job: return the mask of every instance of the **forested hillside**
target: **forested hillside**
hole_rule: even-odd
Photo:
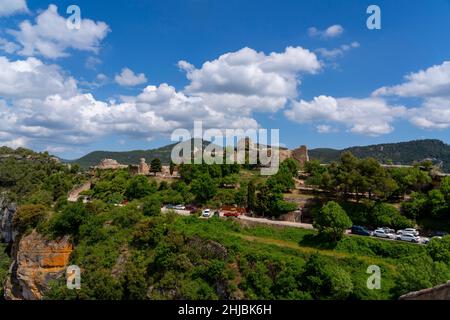
[[[64,299],[291,299],[329,299],[348,300],[371,299],[397,299],[400,295],[446,282],[450,277],[450,237],[431,239],[427,245],[391,241],[347,234],[346,230],[357,224],[365,226],[403,228],[425,221],[442,230],[450,212],[450,178],[446,178],[437,186],[433,186],[430,172],[419,168],[383,168],[375,159],[359,159],[347,153],[334,165],[326,167],[313,160],[305,167],[309,177],[305,182],[305,186],[325,191],[323,195],[300,194],[309,200],[313,221],[312,228],[261,225],[261,220],[274,221],[298,209],[299,204],[288,201],[285,196],[299,195],[296,185],[299,173],[299,166],[292,158],[283,161],[277,174],[263,178],[257,165],[182,164],[177,168],[180,178],[158,179],[154,176],[135,175],[128,169],[98,171],[91,174],[80,172],[78,167],[60,164],[45,153],[5,149],[7,156],[0,161],[0,182],[8,203],[15,202],[18,206],[6,228],[17,236],[5,246],[0,246],[0,281],[4,283],[4,292],[9,298]],[[202,209],[220,210],[222,206],[235,205],[251,213],[259,221],[257,225],[239,217],[202,216]],[[77,265],[81,269],[82,285],[80,290],[69,290],[62,275],[68,265]],[[367,268],[370,264],[380,266],[383,276],[381,290],[372,290],[367,287]],[[88,180],[92,183],[77,202],[68,202],[67,192],[74,186]],[[65,248],[67,261],[57,266],[59,274],[39,264],[45,254],[52,263],[62,261],[60,247]],[[169,204],[183,204],[190,207],[187,216],[167,208]],[[21,294],[31,285],[37,284],[33,293]],[[401,209],[389,202],[401,200]],[[2,222],[10,210],[3,210]],[[10,260],[18,268],[11,268]]]
[[[442,166],[443,171],[450,172],[450,146],[439,140],[418,140],[406,142],[352,147],[340,150],[325,148],[318,148],[309,150],[309,155],[312,160],[318,160],[324,163],[328,163],[339,160],[340,155],[347,151],[360,158],[372,157],[385,164],[403,164],[407,165],[422,161],[426,159],[430,159],[436,164]],[[121,163],[126,165],[139,163],[139,158],[146,158],[148,162],[155,158],[160,158],[163,164],[168,164],[170,161],[171,150],[175,144],[170,144],[157,149],[145,150],[137,150],[120,152],[100,151],[95,151],[88,154],[79,159],[68,162],[79,164],[82,168],[86,168],[96,165],[102,160],[106,158],[114,159]],[[210,143],[204,140],[204,146]]]
[[[149,164],[153,158],[159,158],[162,163],[166,165],[170,163],[171,154],[173,147],[178,143],[174,143],[159,148],[147,150],[137,150],[120,152],[104,151],[95,151],[88,154],[76,160],[68,161],[70,163],[75,163],[79,165],[83,168],[88,168],[88,167],[97,165],[101,160],[106,159],[115,159],[120,163],[125,165],[138,164],[141,158],[145,158]],[[203,141],[203,148],[211,142]],[[191,139],[191,143],[193,143]]]
[[[341,150],[323,148],[313,149],[309,151],[309,155],[312,160],[318,160],[324,163],[328,163],[339,160],[341,154],[348,151],[359,158],[372,157],[385,164],[400,164],[409,165],[415,162],[420,162],[426,159],[431,159],[435,164],[442,165],[442,169],[447,172],[450,172],[450,146],[439,140],[433,140],[418,140],[406,142],[352,147]]]

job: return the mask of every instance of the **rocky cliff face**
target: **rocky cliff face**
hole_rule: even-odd
[[[0,195],[0,242],[4,242],[8,243],[13,242],[15,237],[17,233],[13,228],[13,218],[16,211],[16,206],[14,203],[10,203],[6,198]]]
[[[68,264],[70,255],[73,249],[72,243],[67,236],[58,240],[49,240],[34,230],[31,234],[22,237],[19,241],[17,238],[12,249],[12,254],[13,262],[10,269],[10,275],[5,284],[5,299],[12,300],[24,299],[27,300],[37,300],[42,299],[44,292],[48,285],[49,281],[57,279],[64,276],[66,268]]]

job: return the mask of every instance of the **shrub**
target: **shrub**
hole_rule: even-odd
[[[161,211],[161,202],[159,197],[154,195],[146,198],[143,204],[143,214],[146,216],[155,216],[160,215]]]
[[[334,241],[336,241],[342,238],[344,231],[352,226],[352,222],[340,205],[334,201],[330,201],[322,207],[322,208],[316,215],[314,221],[314,227],[318,229],[319,234],[323,235],[329,238]]]
[[[82,203],[74,203],[68,205],[63,209],[61,213],[57,213],[52,219],[51,224],[51,229],[54,235],[61,236],[68,234],[72,235],[77,236],[79,232],[79,227],[87,220],[88,212],[85,207]]]
[[[26,230],[34,228],[42,221],[43,221],[47,214],[47,210],[46,207],[40,204],[34,204],[30,205],[26,205],[20,206],[17,210],[16,214],[14,215],[13,222],[14,227],[21,233],[25,232]]]
[[[132,178],[128,183],[125,191],[125,195],[129,200],[140,199],[145,197],[157,191],[157,186],[156,182],[150,184],[147,177],[139,175]]]

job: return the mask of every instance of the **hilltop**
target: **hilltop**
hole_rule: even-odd
[[[319,148],[309,150],[310,159],[328,163],[339,160],[341,154],[348,151],[360,158],[371,157],[375,158],[382,163],[402,164],[407,165],[422,161],[426,159],[430,159],[436,164],[442,167],[443,171],[450,172],[450,146],[439,140],[427,139],[429,140],[417,140],[406,142],[382,144],[363,146],[356,146],[343,149]],[[67,162],[76,163],[85,168],[96,165],[102,160],[106,158],[116,159],[119,163],[127,165],[139,163],[139,158],[146,158],[148,162],[155,158],[160,158],[163,164],[168,164],[170,160],[171,149],[177,144],[173,143],[159,148],[147,150],[137,150],[120,152],[104,151],[94,151],[76,160]],[[203,147],[210,143],[203,140]]]
[[[324,163],[328,163],[339,160],[340,155],[344,152],[350,152],[358,158],[372,157],[385,164],[390,163],[408,165],[428,159],[432,160],[436,164],[442,168],[446,172],[450,172],[450,146],[439,140],[431,139],[425,140],[417,140],[406,142],[393,143],[364,146],[357,146],[346,148],[341,150],[326,148],[319,148],[310,150],[309,155],[311,160],[318,160]]]
[[[149,162],[155,158],[159,158],[164,165],[168,165],[170,162],[171,152],[173,147],[179,143],[174,143],[162,147],[153,149],[145,150],[136,150],[119,152],[109,151],[95,151],[88,154],[76,160],[66,161],[67,162],[78,164],[81,168],[86,168],[97,165],[101,160],[106,159],[113,159],[117,161],[121,164],[127,165],[136,164],[140,162],[140,158],[145,158]],[[203,141],[203,148],[211,143],[207,141]],[[193,143],[193,140],[190,141]]]

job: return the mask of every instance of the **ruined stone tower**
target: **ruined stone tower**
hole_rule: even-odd
[[[147,163],[146,162],[145,158],[141,158],[138,170],[138,174],[144,175],[148,175],[150,171],[150,169]]]
[[[309,158],[307,146],[303,145],[298,148],[293,150],[292,153],[292,157],[299,162],[302,166],[307,162],[309,161]]]

